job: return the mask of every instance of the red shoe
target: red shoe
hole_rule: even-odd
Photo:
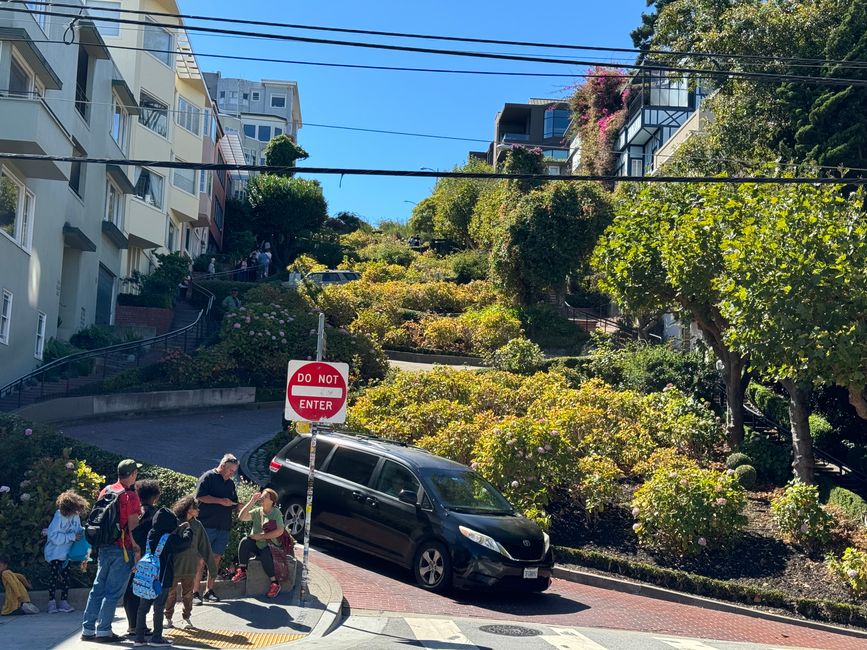
[[[232,575],[231,582],[236,583],[246,579],[247,575],[246,569],[242,568],[238,568],[233,576]]]
[[[281,585],[277,582],[271,582],[270,588],[267,593],[267,597],[272,598],[276,597],[280,593],[281,589]]]

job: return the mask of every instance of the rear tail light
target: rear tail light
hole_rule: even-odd
[[[269,468],[271,472],[277,472],[279,471],[281,467],[281,463],[275,458],[276,459],[272,459],[269,465]]]

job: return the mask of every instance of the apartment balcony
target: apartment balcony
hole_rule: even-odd
[[[164,246],[166,238],[166,217],[165,213],[136,199],[127,200],[125,219],[125,228],[128,235],[129,245],[138,248],[158,248]]]
[[[5,96],[0,103],[0,150],[12,153],[49,155],[56,156],[71,156],[73,145],[71,137],[42,98]],[[26,177],[42,179],[68,181],[71,165],[67,162],[35,161],[15,161],[16,165]]]
[[[192,194],[172,185],[169,197],[169,206],[172,213],[178,221],[194,223],[199,220],[199,195],[198,188],[194,187],[194,193]]]
[[[213,202],[211,196],[205,192],[199,192],[199,199],[198,220],[191,225],[198,227],[208,227],[210,223],[213,206]]]

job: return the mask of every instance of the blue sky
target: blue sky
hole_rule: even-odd
[[[495,114],[507,102],[523,102],[532,97],[554,98],[568,95],[568,87],[577,81],[564,78],[500,77],[360,70],[232,61],[202,57],[198,63],[204,71],[220,70],[226,76],[296,80],[299,88],[303,121],[310,123],[491,139]],[[646,0],[619,0],[542,4],[524,1],[388,0],[292,0],[180,0],[182,12],[302,24],[501,39],[632,47],[629,33],[639,22]],[[466,161],[468,150],[485,149],[485,144],[354,132],[307,126],[299,131],[299,142],[311,155],[305,164],[327,167],[418,169],[423,167],[444,170]],[[486,60],[208,35],[191,32],[194,51],[340,63],[580,74],[582,67]],[[355,212],[373,224],[385,219],[407,220],[415,203],[429,195],[434,179],[343,177],[320,176],[331,214],[344,210]],[[591,53],[407,40],[402,43],[427,47],[587,59]],[[381,38],[294,31],[308,36],[379,42],[396,42]]]

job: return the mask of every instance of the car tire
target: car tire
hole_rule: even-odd
[[[303,533],[306,515],[305,508],[305,500],[300,497],[295,496],[287,499],[287,504],[284,511],[284,520],[286,529],[295,540],[302,541],[300,537]]]
[[[414,557],[413,570],[417,584],[424,589],[436,592],[445,592],[451,587],[452,579],[451,559],[448,550],[442,543],[431,540],[420,544]]]

